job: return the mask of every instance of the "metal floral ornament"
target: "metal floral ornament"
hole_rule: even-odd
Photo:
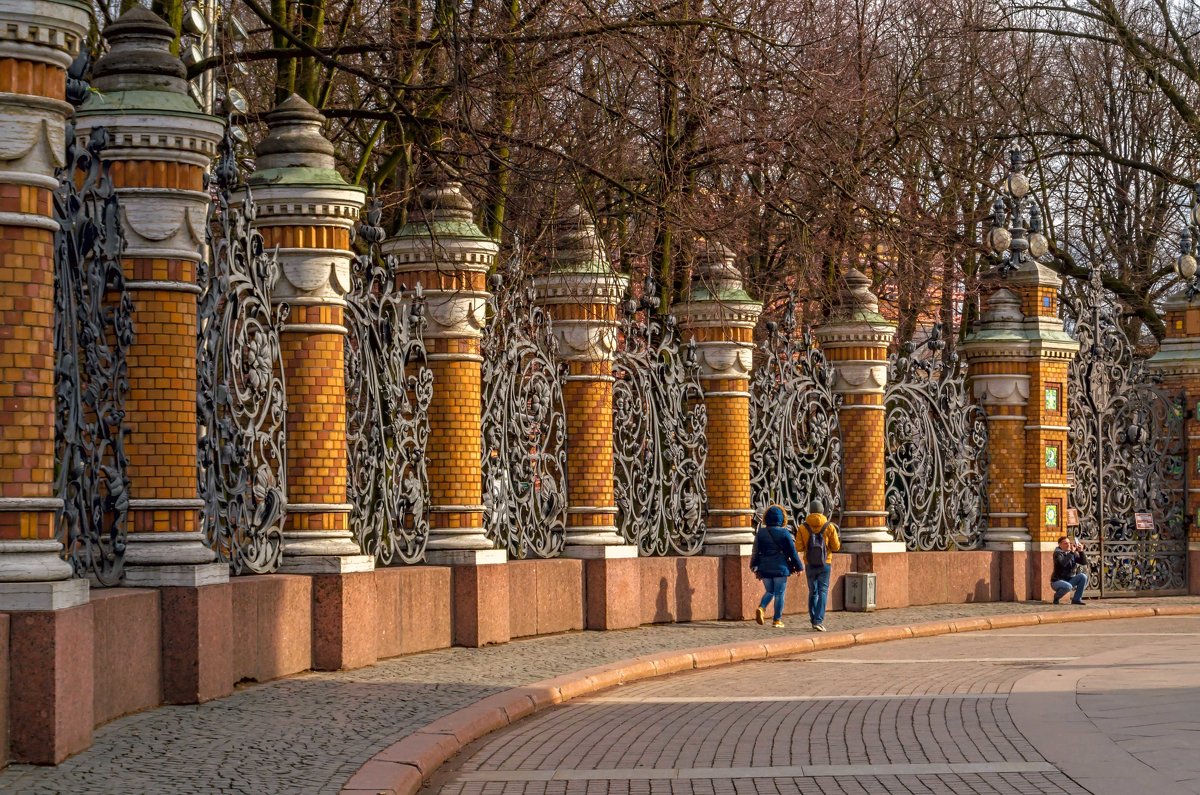
[[[351,528],[364,554],[372,555],[380,565],[418,562],[424,557],[429,531],[429,488],[426,453],[430,430],[428,412],[434,389],[433,374],[426,362],[424,303],[420,286],[409,292],[396,282],[394,257],[379,257],[378,248],[384,237],[379,205],[373,198],[355,235],[367,245],[367,252],[354,259],[351,290],[346,297],[345,375],[347,408],[348,492],[352,505]]]
[[[614,487],[620,532],[628,543],[637,545],[642,555],[693,555],[703,548],[707,508],[705,473],[707,419],[694,340],[681,349],[677,324],[673,315],[656,315],[659,303],[653,278],[647,277],[640,300],[624,300],[620,343],[615,358],[613,404],[615,475]]]
[[[991,226],[985,235],[985,246],[1001,259],[997,270],[1003,278],[1026,262],[1037,260],[1049,252],[1049,243],[1042,233],[1041,213],[1036,203],[1028,200],[1030,182],[1024,172],[1026,164],[1020,149],[1012,149],[1010,153],[1009,171],[1005,183],[1005,194],[996,198],[990,218]]]
[[[94,129],[85,145],[76,137],[73,123],[66,130],[66,165],[58,171],[58,185],[53,197],[55,231],[54,294],[55,394],[56,492],[63,502],[57,518],[57,533],[76,577],[92,576],[102,585],[118,585],[123,575],[129,505],[128,458],[125,451],[125,400],[129,390],[127,356],[134,339],[133,304],[126,286],[121,260],[125,245],[117,196],[102,157],[109,140],[104,127]],[[88,64],[84,54],[72,64],[68,77],[68,98],[78,106],[89,90],[82,78]]]
[[[262,235],[252,227],[256,209],[248,186],[240,207],[230,207],[231,195],[239,180],[233,135],[228,127],[214,171],[206,181],[215,199],[209,208],[207,231],[210,260],[201,263],[197,357],[199,441],[198,462],[203,528],[207,543],[235,574],[273,572],[281,564],[286,506],[286,396],[279,333],[290,312],[286,304],[272,307],[269,292],[282,273],[274,252],[266,251]]]
[[[490,279],[489,307],[492,317],[481,342],[483,393],[483,496],[487,534],[513,558],[554,557],[561,553],[565,542],[567,499],[566,415],[562,389],[568,371],[557,355],[557,347],[548,314],[534,302],[535,295],[523,271],[519,243],[503,274],[494,274]]]
[[[751,443],[750,465],[752,502],[757,514],[773,503],[785,507],[790,517],[804,517],[813,501],[820,501],[834,516],[842,503],[841,484],[843,445],[838,417],[840,398],[833,390],[834,370],[816,346],[808,329],[796,335],[795,300],[789,297],[780,322],[767,321],[765,338],[760,347],[761,362],[752,375],[750,411]]]
[[[977,548],[981,543],[987,515],[987,424],[984,410],[969,400],[964,369],[956,354],[945,357],[941,324],[935,325],[922,345],[907,344],[900,355],[891,357],[885,399],[885,499],[891,531],[913,551]]]

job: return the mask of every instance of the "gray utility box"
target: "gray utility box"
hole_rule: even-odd
[[[844,607],[846,611],[865,612],[875,611],[876,607],[876,574],[852,572],[845,575],[844,580]]]

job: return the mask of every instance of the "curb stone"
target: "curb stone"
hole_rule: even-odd
[[[415,795],[439,767],[469,744],[516,721],[560,703],[634,681],[686,671],[879,642],[994,629],[1085,621],[1166,616],[1200,615],[1200,605],[1155,606],[1101,608],[961,619],[826,633],[815,637],[787,636],[766,640],[665,652],[578,671],[498,693],[441,718],[389,746],[368,760],[341,789],[342,795]]]

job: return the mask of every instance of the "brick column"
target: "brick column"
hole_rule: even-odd
[[[92,92],[77,116],[80,136],[101,125],[109,131],[111,144],[105,152],[120,201],[127,248],[122,262],[134,305],[135,341],[128,354],[129,391],[126,403],[131,508],[125,574],[127,586],[161,587],[163,663],[163,697],[167,703],[196,703],[227,695],[232,689],[232,601],[228,569],[204,543],[196,463],[198,428],[196,419],[197,265],[205,255],[208,196],[202,183],[224,129],[221,120],[203,113],[189,95],[184,64],[169,51],[174,31],[150,11],[136,5],[105,29],[108,52],[93,65]]]
[[[66,71],[89,28],[90,4],[36,0],[0,0],[0,161],[0,339],[0,409],[5,417],[0,425],[0,610],[52,610],[88,602],[87,582],[71,580],[72,568],[59,557],[62,547],[55,535],[55,514],[62,504],[55,491],[54,296],[54,234],[58,227],[52,215],[56,168],[65,164],[64,126],[72,108],[65,100]]]
[[[62,547],[55,537],[55,514],[62,504],[55,491],[54,290],[55,223],[52,194],[56,187],[55,169],[65,164],[64,124],[72,109],[65,99],[66,71],[89,29],[91,4],[66,0],[0,0],[0,412],[0,611],[9,613],[1,646],[11,655],[0,662],[7,670],[7,724],[0,732],[9,738],[10,761],[53,765],[90,745],[92,734],[92,611],[87,580],[71,578],[72,568],[59,557]]]
[[[628,278],[613,271],[590,217],[575,205],[556,221],[555,240],[550,272],[534,280],[539,302],[551,316],[560,356],[568,363],[569,372],[564,390],[568,432],[568,515],[564,556],[584,559],[587,604],[585,621],[587,628],[600,629],[636,626],[641,623],[640,585],[636,545],[627,544],[616,527],[612,417],[613,389],[612,364],[617,341],[617,310],[628,284]]]
[[[724,618],[749,619],[761,593],[761,585],[747,569],[754,538],[750,482],[750,398],[749,385],[754,353],[753,332],[763,307],[746,293],[732,252],[720,244],[710,242],[701,248],[687,299],[671,308],[679,319],[684,339],[695,339],[708,422],[707,431],[708,448],[705,474],[709,505],[704,554],[721,556]]]
[[[405,225],[382,245],[383,252],[397,256],[397,280],[411,288],[421,284],[425,294],[427,323],[425,337],[428,359],[434,378],[434,391],[429,410],[430,434],[426,456],[430,490],[430,531],[425,559],[430,564],[453,567],[453,631],[455,644],[473,646],[509,640],[508,575],[506,550],[494,548],[484,529],[482,495],[482,360],[480,344],[486,313],[486,278],[499,246],[474,223],[472,206],[458,182],[443,176],[433,176],[416,198]]]
[[[1187,291],[1180,291],[1165,303],[1167,332],[1157,354],[1148,361],[1148,366],[1162,375],[1165,388],[1185,393],[1185,431],[1187,435],[1186,480],[1187,485],[1186,506],[1189,530],[1188,537],[1188,588],[1190,594],[1200,594],[1200,520],[1200,452],[1200,296],[1189,298]]]
[[[841,530],[842,552],[857,553],[856,561],[861,571],[877,573],[877,604],[882,608],[908,605],[908,568],[904,543],[894,540],[888,528],[885,495],[885,397],[888,349],[897,327],[879,314],[877,297],[870,291],[870,279],[853,267],[845,274],[845,284],[830,319],[814,332],[835,374],[833,390],[842,400],[838,416],[844,443],[842,486],[844,501]]]
[[[135,6],[104,30],[109,50],[93,67],[93,91],[79,113],[78,130],[82,137],[99,125],[107,128],[112,141],[105,154],[121,204],[127,247],[123,263],[135,308],[136,338],[128,354],[129,391],[126,403],[131,508],[126,563],[126,584],[142,586],[197,586],[227,582],[228,570],[205,545],[199,522],[200,501],[196,469],[197,432],[196,407],[197,264],[204,256],[206,215],[209,198],[202,182],[224,128],[220,119],[204,114],[188,94],[184,64],[169,52],[173,29],[148,10]]]
[[[324,117],[299,96],[293,95],[264,116],[269,132],[256,148],[256,170],[246,180],[257,209],[255,224],[268,249],[276,249],[283,276],[272,288],[272,303],[287,303],[291,312],[280,337],[287,395],[287,514],[282,572],[323,574],[373,570],[373,559],[362,554],[350,530],[346,458],[346,402],[344,376],[344,296],[350,285],[350,231],[365,201],[363,189],[349,185],[335,169],[334,146],[320,133]]]

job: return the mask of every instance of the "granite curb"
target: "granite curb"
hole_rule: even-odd
[[[389,746],[366,762],[347,782],[340,792],[344,795],[414,795],[441,765],[475,740],[549,707],[626,683],[680,672],[865,644],[974,631],[1071,622],[1163,616],[1200,615],[1200,605],[1170,605],[1069,610],[945,620],[802,636],[789,636],[731,644],[657,653],[583,670],[518,687],[488,697],[441,718]]]

